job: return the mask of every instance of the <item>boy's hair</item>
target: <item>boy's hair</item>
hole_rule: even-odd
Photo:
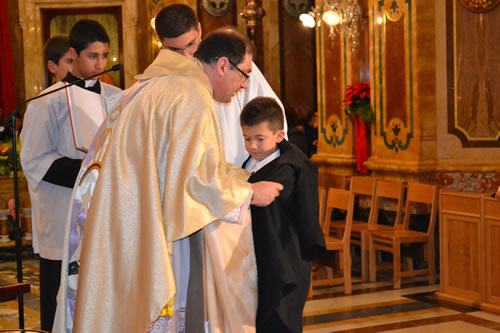
[[[282,109],[275,99],[268,97],[256,97],[245,105],[240,115],[240,125],[250,127],[257,125],[263,122],[267,121],[269,125],[269,129],[274,133],[279,130],[284,130],[284,118]]]
[[[101,24],[96,21],[92,20],[85,19],[77,22],[72,28],[69,35],[69,46],[75,49],[78,56],[81,51],[87,48],[90,44],[95,42],[110,43],[109,37],[106,31]]]
[[[69,48],[69,40],[68,35],[56,35],[58,36],[51,37],[46,43],[44,47],[45,65],[47,65],[47,62],[50,60],[54,62],[57,66],[59,64],[59,60],[68,52]]]
[[[173,4],[162,9],[157,15],[155,19],[155,29],[161,40],[165,38],[176,38],[193,29],[196,30],[198,26],[198,20],[195,13],[189,6],[182,4]]]
[[[208,64],[215,64],[220,57],[226,57],[234,64],[240,64],[247,53],[252,55],[252,46],[248,39],[242,34],[233,28],[231,27],[222,27],[224,28],[219,28],[211,32],[203,39],[194,55],[197,58],[202,62]]]

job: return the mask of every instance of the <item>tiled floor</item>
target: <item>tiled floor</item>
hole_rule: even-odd
[[[473,308],[438,301],[434,296],[434,292],[439,290],[439,285],[428,285],[426,279],[413,278],[405,279],[401,289],[397,290],[393,289],[390,276],[382,277],[382,281],[375,283],[363,283],[358,279],[354,278],[353,285],[353,294],[349,296],[343,295],[343,287],[314,290],[313,299],[307,302],[304,313],[304,332],[311,333],[342,332],[348,333],[386,332],[431,333],[437,332],[454,333],[482,333],[500,331],[500,315],[477,310]]]
[[[401,290],[393,290],[389,272],[387,276],[381,276],[381,281],[374,283],[363,283],[355,277],[353,283],[353,294],[348,296],[343,295],[343,287],[315,289],[313,295],[313,299],[307,302],[304,314],[304,331],[308,333],[338,332],[361,333],[371,332],[412,333],[422,332],[429,333],[483,333],[500,331],[500,315],[481,311],[468,307],[440,302],[434,298],[434,292],[439,289],[439,285],[429,286],[424,279],[405,279]],[[23,265],[23,272],[25,279],[31,283],[32,292],[24,296],[25,308],[25,328],[39,328],[39,311],[38,260],[24,260]],[[0,303],[0,329],[18,328],[17,301]],[[15,282],[15,261],[0,263],[0,284]]]
[[[23,299],[24,303],[24,308],[25,328],[34,329],[40,329],[39,306],[39,264],[38,260],[30,259],[22,261],[23,267],[23,281],[30,283],[31,292],[24,295]],[[8,329],[19,328],[18,315],[18,308],[17,301],[10,301],[6,302],[0,303],[0,329]],[[4,285],[9,283],[13,283],[17,281],[16,268],[16,261],[8,261],[0,263],[0,285]]]

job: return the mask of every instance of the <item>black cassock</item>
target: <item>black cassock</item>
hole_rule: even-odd
[[[266,165],[250,176],[249,182],[253,183],[264,180],[281,183],[284,187],[277,199],[267,207],[251,207],[253,233],[258,275],[258,291],[257,332],[302,332],[302,315],[310,284],[312,261],[322,256],[326,251],[324,237],[318,221],[318,175],[317,166],[307,158],[299,148],[283,140],[278,146],[280,150],[280,156]],[[247,165],[248,159],[243,165]]]

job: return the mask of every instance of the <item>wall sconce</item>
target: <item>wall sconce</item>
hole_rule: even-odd
[[[361,8],[359,5],[357,0],[324,0],[316,6],[311,8],[310,12],[301,14],[299,18],[303,25],[310,28],[319,27],[321,26],[322,22],[329,27],[329,38],[335,40],[336,36],[335,32],[344,34],[350,41],[353,51],[359,44],[359,32],[361,21]]]

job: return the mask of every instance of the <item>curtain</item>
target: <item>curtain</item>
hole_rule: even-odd
[[[17,105],[17,100],[15,78],[14,66],[11,39],[9,28],[9,22],[7,8],[7,0],[0,0],[0,106],[2,113],[2,120],[12,111],[14,110]]]

